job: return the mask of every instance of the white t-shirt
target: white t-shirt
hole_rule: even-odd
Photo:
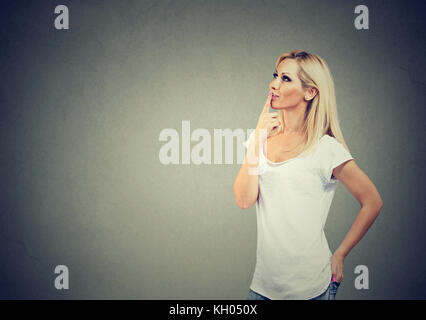
[[[332,275],[330,261],[331,253],[324,231],[324,227],[338,182],[332,174],[332,169],[353,158],[349,152],[335,138],[324,134],[320,139],[316,148],[311,154],[297,157],[278,163],[271,162],[264,154],[263,144],[259,156],[259,194],[256,204],[257,226],[257,256],[255,270],[250,288],[254,291],[273,300],[297,299],[301,300],[314,298],[324,292],[330,283]],[[247,149],[250,139],[253,135],[254,130],[244,144]]]

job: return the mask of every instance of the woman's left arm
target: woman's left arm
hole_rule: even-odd
[[[357,199],[361,206],[361,208],[352,226],[342,242],[331,258],[331,267],[334,281],[340,282],[343,278],[343,261],[350,251],[363,237],[377,217],[383,205],[382,200],[378,191],[373,183],[369,178],[356,164],[354,160],[350,160],[333,169],[333,174],[338,180],[342,182],[352,195]]]

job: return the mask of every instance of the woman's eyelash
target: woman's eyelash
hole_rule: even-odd
[[[283,80],[286,79],[288,79],[290,81],[292,80],[288,77],[287,76],[283,76]],[[277,73],[273,73],[273,78],[275,78],[279,75]]]

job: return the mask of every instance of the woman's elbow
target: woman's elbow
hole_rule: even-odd
[[[240,201],[236,201],[236,203],[239,208],[244,210],[249,208],[252,207],[253,203],[250,204],[250,203]]]
[[[364,204],[363,206],[369,207],[372,210],[377,213],[377,215],[379,214],[383,206],[383,202],[381,198],[380,197],[376,197],[378,198],[371,199]]]
[[[234,195],[236,203],[237,206],[241,209],[246,209],[250,208],[253,204],[253,203],[250,204],[247,200],[237,194],[234,189]]]
[[[378,214],[381,210],[383,206],[383,201],[379,193],[378,192],[376,199],[376,204],[378,212]]]
[[[236,203],[237,206],[241,209],[246,209],[246,206],[244,204],[237,200]]]
[[[235,191],[234,189],[234,195],[236,203],[237,206],[241,209],[247,209],[248,207],[246,203]]]
[[[235,195],[236,203],[239,208],[244,210],[249,208],[252,207],[255,202],[256,202],[257,198],[253,200],[248,200],[242,197],[239,197]]]
[[[234,187],[233,190],[236,203],[237,206],[241,209],[247,209],[253,206],[253,205],[257,200],[258,193],[254,198],[254,194],[250,194],[250,192],[239,190],[237,186],[234,183]]]
[[[378,214],[382,209],[383,205],[383,202],[381,198],[378,202],[377,206],[378,210]]]

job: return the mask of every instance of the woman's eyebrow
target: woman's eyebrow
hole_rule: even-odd
[[[283,74],[290,74],[291,76],[291,73],[285,72],[280,73]],[[276,73],[279,71],[275,70]]]

